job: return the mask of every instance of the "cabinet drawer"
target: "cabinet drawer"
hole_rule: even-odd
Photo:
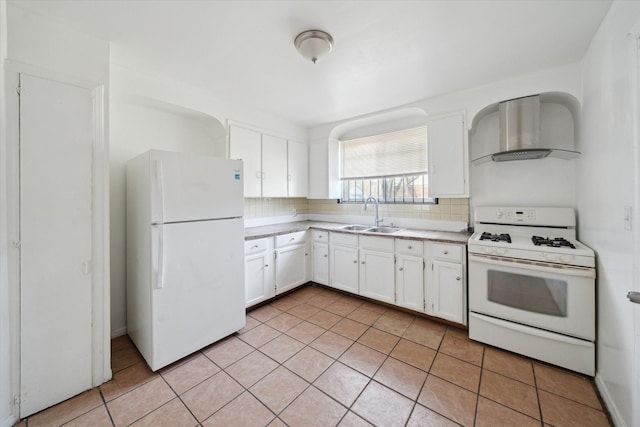
[[[360,237],[360,249],[366,249],[379,250],[384,251],[393,252],[394,248],[394,238],[371,236],[364,236],[364,235]]]
[[[353,234],[341,233],[330,233],[330,243],[335,244],[357,247],[358,245],[358,236]]]
[[[329,240],[327,231],[317,230],[312,230],[312,238],[314,242],[321,242],[328,243]]]
[[[264,238],[260,239],[250,240],[244,242],[244,249],[245,255],[248,255],[262,252],[267,250],[268,246],[268,238]]]
[[[306,241],[306,237],[307,231],[302,231],[300,232],[292,233],[276,236],[275,241],[275,247],[278,248],[289,245],[303,243]]]
[[[423,256],[423,242],[421,241],[412,240],[396,239],[395,244],[396,242],[396,250],[398,253],[415,256]]]
[[[463,258],[463,253],[464,245],[447,244],[437,243],[432,243],[432,258],[437,259],[452,261],[457,262],[462,262]]]

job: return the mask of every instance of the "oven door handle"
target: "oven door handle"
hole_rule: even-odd
[[[588,267],[571,266],[533,261],[529,261],[510,258],[473,254],[468,254],[468,261],[505,267],[516,267],[539,272],[548,272],[579,277],[595,278],[595,269]]]

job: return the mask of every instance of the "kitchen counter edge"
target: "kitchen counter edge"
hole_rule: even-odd
[[[392,234],[385,234],[362,231],[352,231],[339,229],[347,224],[316,221],[299,221],[294,222],[251,227],[245,228],[245,241],[258,239],[262,238],[314,229],[351,234],[407,239],[429,240],[449,243],[466,244],[471,234],[467,232],[453,232],[432,230],[404,229]]]

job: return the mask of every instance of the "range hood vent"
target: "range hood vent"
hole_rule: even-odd
[[[566,159],[575,157],[580,153],[547,145],[555,141],[549,141],[544,145],[541,136],[541,104],[540,95],[535,95],[502,102],[498,104],[499,136],[499,147],[497,152],[474,160],[475,165],[491,159],[496,162],[507,161],[541,159],[548,157],[556,157]]]

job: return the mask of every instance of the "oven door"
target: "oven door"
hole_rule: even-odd
[[[592,341],[595,340],[595,269],[587,268],[526,261],[509,258],[469,254],[469,305],[470,311]]]

